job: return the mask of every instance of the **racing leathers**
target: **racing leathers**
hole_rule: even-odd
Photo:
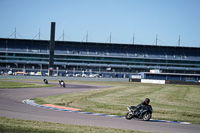
[[[142,102],[136,106],[136,108],[134,112],[134,115],[139,115],[141,109],[145,107],[148,107],[148,104],[144,103],[146,102],[144,101]],[[142,116],[142,112],[139,117],[141,118]]]

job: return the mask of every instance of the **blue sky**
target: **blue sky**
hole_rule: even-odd
[[[135,38],[134,42],[137,44],[142,44],[155,45],[156,35],[158,35],[158,45],[178,46],[179,34],[181,41],[181,45],[184,46],[200,47],[200,0],[0,0],[0,38],[7,38],[14,32],[16,27],[17,33],[17,38],[30,39],[38,39],[40,36],[36,36],[39,32],[39,28],[41,33],[40,38],[43,40],[50,40],[50,28],[51,22],[56,22],[56,39],[62,40],[63,30],[65,35],[65,41],[86,41],[85,37],[88,31],[88,41],[91,42],[103,42],[101,43],[109,42],[109,37],[111,32],[113,43],[125,43],[127,44],[132,43],[133,34]],[[13,34],[10,38],[14,38]]]

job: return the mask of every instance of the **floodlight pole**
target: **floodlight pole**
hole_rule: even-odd
[[[64,40],[64,35],[65,37],[64,31],[63,29],[63,42]]]
[[[87,43],[88,41],[88,32],[87,30],[86,41]]]
[[[180,36],[179,34],[178,46],[179,48],[180,44]]]
[[[16,27],[15,29],[15,40],[16,38]]]
[[[39,30],[39,41],[40,39],[40,28]]]
[[[156,37],[156,45],[157,47],[158,36],[157,34]]]
[[[110,31],[110,44],[112,41],[112,34],[111,36],[112,33]]]

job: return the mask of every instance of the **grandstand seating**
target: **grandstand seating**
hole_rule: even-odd
[[[200,55],[199,50],[188,50],[188,48],[183,48],[181,47],[180,49],[175,47],[170,47],[162,48],[164,47],[146,46],[142,46],[137,45],[136,49],[133,44],[131,47],[131,45],[127,46],[128,45],[118,47],[118,46],[113,47],[115,46],[105,47],[102,43],[102,47],[101,45],[90,47],[92,46],[88,46],[84,47],[81,43],[81,47],[77,46],[72,43],[64,46],[55,46],[55,54],[71,54],[82,55],[103,56],[107,56],[128,57],[149,58],[153,58],[174,59],[191,59],[195,60],[196,59],[200,60]],[[47,53],[49,52],[48,47],[48,45],[40,45],[42,44],[35,45],[20,44],[22,45],[11,44],[7,45],[3,44],[5,45],[0,45],[0,50],[3,51],[11,51],[24,52],[43,53]]]
[[[200,58],[200,48],[180,47],[157,46],[147,45],[137,45],[119,44],[97,43],[69,42],[55,41],[55,49],[54,51],[55,55],[64,55],[74,57],[88,57],[88,59],[84,58],[87,62],[93,60],[97,58],[103,57],[102,61],[97,63],[93,61],[92,63],[85,63],[84,60],[81,64],[81,58],[75,62],[67,62],[71,65],[92,66],[97,66],[106,67],[109,65],[116,68],[120,67],[128,68],[128,67],[132,68],[149,69],[154,68],[157,63],[159,64],[161,69],[174,70],[172,69],[180,70],[187,69],[185,68],[173,66],[164,66],[165,62],[161,62],[166,60],[171,61],[181,61],[196,61],[196,65]],[[20,53],[33,54],[49,54],[49,41],[33,40],[26,40],[4,39],[0,39],[0,52]],[[133,59],[132,62],[136,61],[137,65],[129,64],[130,60]],[[62,62],[55,62],[61,65],[67,64]],[[196,68],[189,67],[188,70],[196,70]],[[121,61],[118,65],[114,60]],[[127,64],[123,64],[123,61],[127,61],[128,60]],[[155,64],[151,66],[152,62]],[[76,61],[76,58],[72,59]],[[147,59],[149,61],[143,61]],[[110,63],[107,64],[108,60]],[[148,65],[146,64],[151,63]],[[153,61],[156,60],[156,62]]]

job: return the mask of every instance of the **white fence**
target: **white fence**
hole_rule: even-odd
[[[157,80],[145,79],[141,79],[141,83],[148,83],[161,84],[165,84],[165,80]]]

